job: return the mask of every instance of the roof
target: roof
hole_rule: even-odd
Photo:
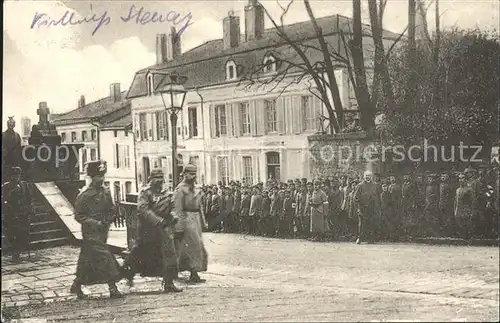
[[[117,102],[113,102],[111,97],[106,97],[90,103],[80,108],[75,109],[65,113],[56,114],[51,116],[51,121],[54,125],[59,126],[90,122],[93,118],[101,118],[121,109],[130,103],[127,97],[127,91],[122,91],[121,94],[122,100]]]
[[[101,128],[101,130],[109,130],[124,129],[132,126],[131,105],[128,103],[125,107],[110,114],[104,117],[103,118],[102,123],[104,124]]]
[[[225,65],[231,58],[238,66],[239,74],[247,72],[261,63],[265,55],[270,52],[277,55],[284,55],[289,60],[291,55],[296,55],[294,50],[279,36],[275,28],[266,29],[262,38],[254,41],[242,42],[235,48],[224,49],[223,39],[211,40],[184,53],[174,60],[161,64],[154,65],[140,70],[136,74],[129,90],[128,99],[147,95],[147,84],[146,79],[148,70],[159,70],[179,73],[188,77],[185,87],[190,88],[221,84],[226,82]],[[339,38],[340,31],[349,34],[351,30],[352,19],[339,15],[317,18],[317,23],[321,28],[329,45],[343,51],[343,46],[339,49]],[[285,33],[295,42],[308,42],[313,45],[316,41],[316,34],[310,21],[306,21],[284,26]],[[315,50],[309,50],[307,54],[311,62],[322,61],[322,54]],[[153,73],[154,83],[157,87],[161,83],[165,76]],[[397,39],[397,34],[384,30],[384,39]],[[363,34],[371,35],[370,25],[363,25]]]

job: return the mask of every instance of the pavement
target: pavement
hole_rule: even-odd
[[[209,271],[200,275],[208,281],[199,285],[188,285],[186,272],[176,284],[186,289],[181,294],[162,294],[160,279],[136,277],[136,285],[130,289],[123,281],[117,285],[126,298],[110,301],[106,285],[86,286],[84,290],[92,299],[80,301],[68,292],[74,276],[79,249],[69,246],[36,251],[30,262],[24,257],[20,264],[11,264],[8,258],[2,257],[2,316],[68,322],[143,322],[242,321],[402,321],[499,321],[499,251],[498,247],[440,246],[413,244],[378,244],[326,243],[226,234],[204,233],[204,239],[209,255]]]

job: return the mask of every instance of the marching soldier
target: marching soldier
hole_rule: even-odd
[[[106,171],[106,164],[102,161],[96,161],[87,163],[87,175],[91,178],[91,182],[77,197],[75,204],[75,218],[82,226],[82,233],[83,241],[77,265],[76,277],[71,287],[70,292],[77,295],[80,299],[86,297],[81,288],[82,285],[90,285],[107,283],[108,285],[111,298],[123,297],[115,284],[121,279],[120,266],[110,251],[107,242],[109,228],[116,215],[116,210],[109,189],[103,185]]]
[[[174,214],[179,220],[175,227],[176,235],[176,248],[178,259],[178,272],[186,271],[190,271],[190,283],[200,283],[206,280],[199,278],[199,272],[203,272],[207,270],[208,256],[203,242],[202,233],[203,227],[209,227],[201,208],[201,192],[195,186],[197,167],[191,164],[187,164],[183,170],[183,180],[177,187],[172,198],[174,205]]]
[[[129,255],[125,260],[121,270],[122,276],[128,280],[129,286],[133,286],[133,279],[136,273],[140,273],[144,277],[159,277],[163,278],[163,286],[164,292],[181,292],[182,290],[174,285],[173,281],[177,276],[177,256],[175,248],[173,227],[176,223],[179,220],[171,214],[173,206],[171,196],[164,188],[164,172],[160,169],[153,169],[149,178],[149,184],[143,187],[139,195],[137,208],[139,223],[137,243],[132,249]]]
[[[29,250],[30,216],[33,215],[31,195],[27,183],[21,180],[21,174],[22,172],[20,167],[13,167],[11,171],[11,180],[2,185],[2,200],[3,210],[2,219],[4,230],[9,246],[12,250],[12,261],[15,262],[19,261],[21,252]]]

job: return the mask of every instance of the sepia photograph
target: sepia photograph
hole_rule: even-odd
[[[1,322],[479,322],[500,322],[500,212],[499,208],[500,86],[500,1],[492,0],[8,0],[3,2]]]

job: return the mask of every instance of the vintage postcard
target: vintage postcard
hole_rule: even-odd
[[[2,139],[2,258],[1,322],[333,322],[499,321],[499,94],[500,82],[499,1],[493,0],[271,0],[57,1],[4,0]]]

